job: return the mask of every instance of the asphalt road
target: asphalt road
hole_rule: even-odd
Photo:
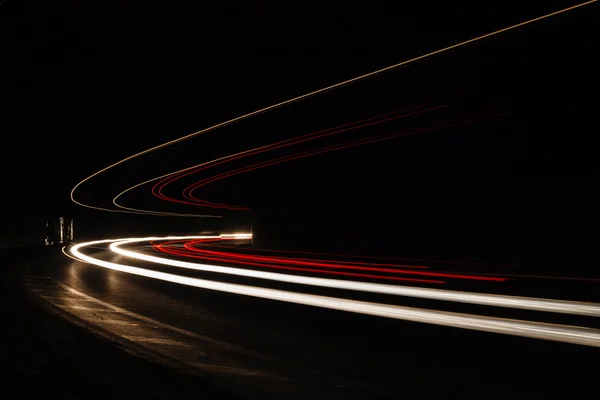
[[[98,334],[118,339],[134,353],[179,370],[183,373],[207,376],[219,386],[232,391],[243,398],[340,398],[348,399],[403,398],[518,399],[577,398],[595,391],[595,366],[600,355],[598,348],[395,320],[200,289],[128,274],[74,261],[58,253],[28,265],[23,278],[35,295],[79,324],[96,327]],[[400,298],[396,304],[444,309],[443,302],[419,299]],[[598,327],[594,318],[553,315],[557,322]],[[537,314],[530,311],[494,309],[494,316],[535,319]],[[95,257],[131,265],[134,261],[98,249]],[[454,305],[453,311],[485,312],[489,307],[470,305]],[[576,283],[561,286],[588,300],[596,295],[575,290]],[[506,289],[515,293],[528,289],[526,284]],[[286,284],[270,282],[270,287],[286,289]],[[360,299],[374,299],[377,295],[363,294]],[[136,260],[135,265],[145,267],[144,262]],[[329,294],[328,290],[319,290],[320,294]]]

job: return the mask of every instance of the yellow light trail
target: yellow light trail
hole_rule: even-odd
[[[411,59],[407,60],[358,76],[287,100],[272,105],[223,122],[148,149],[132,155],[108,166],[87,177],[75,185],[71,191],[70,196],[72,201],[81,206],[102,211],[160,215],[165,216],[185,216],[185,214],[155,212],[151,211],[145,212],[126,210],[118,210],[88,205],[76,200],[74,196],[75,190],[86,182],[106,171],[133,159],[160,149],[183,141],[208,132],[215,130],[280,107],[354,83],[368,78],[415,62],[439,54],[521,27],[548,18],[597,2],[599,0],[591,0],[547,14],[467,40],[425,54]],[[184,169],[167,175],[171,175],[186,170]],[[191,214],[188,216],[200,216]]]

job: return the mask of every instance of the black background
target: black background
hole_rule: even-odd
[[[76,232],[99,236],[138,231],[173,233],[218,226],[243,227],[252,222],[257,245],[385,254],[562,263],[585,271],[597,257],[598,192],[597,133],[597,8],[595,4],[376,77],[210,133],[128,163],[81,188],[79,195],[84,202],[106,207],[116,194],[139,181],[251,147],[423,103],[446,104],[449,117],[488,111],[509,115],[481,123],[393,140],[291,162],[222,181],[206,188],[206,199],[251,206],[250,214],[226,212],[219,222],[194,219],[125,216],[86,210],[71,203],[68,192],[79,180],[124,157],[250,111],[482,34],[574,4],[568,0],[521,5],[503,2],[378,2],[356,5],[340,2],[295,5],[264,2],[233,3],[20,1],[10,0],[0,4],[3,106],[2,110],[3,220],[5,242],[28,234],[47,216],[73,215],[77,222]],[[123,200],[131,206],[177,212],[198,210],[156,203],[146,186]]]

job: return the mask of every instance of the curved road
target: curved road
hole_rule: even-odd
[[[136,353],[192,374],[209,375],[218,385],[232,390],[244,398],[340,398],[348,399],[401,398],[536,398],[561,397],[593,389],[594,366],[600,353],[597,347],[584,346],[411,322],[281,302],[197,288],[124,273],[73,260],[56,253],[55,258],[29,264],[26,279],[29,288],[58,309],[66,311],[73,321],[97,328],[97,332],[117,339]],[[439,300],[397,297],[396,304],[414,307],[599,328],[596,318],[465,304],[451,304]],[[129,259],[102,248],[85,251],[96,258],[116,263],[156,269],[150,262]],[[371,293],[354,293],[353,298],[363,301],[388,302],[391,296]],[[322,295],[340,295],[337,289],[306,287],[302,293]],[[222,273],[189,271],[187,275],[222,281]],[[294,290],[292,283],[262,282],[261,287],[282,290]],[[137,249],[143,254],[165,256],[149,246]],[[249,285],[247,277],[229,277],[228,282]],[[164,273],[181,274],[181,268],[168,266],[160,268]]]

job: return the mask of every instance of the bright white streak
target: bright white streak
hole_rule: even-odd
[[[235,233],[231,234],[220,234],[219,237],[223,239],[250,239],[252,238],[252,234],[250,233]]]
[[[74,245],[70,250],[74,256],[86,262],[106,268],[136,275],[194,287],[279,301],[319,307],[368,315],[468,329],[570,343],[591,346],[600,347],[600,331],[588,328],[546,324],[534,322],[504,319],[397,306],[308,294],[298,293],[266,288],[220,282],[182,276],[166,273],[104,261],[86,255],[79,251],[83,247],[114,242],[116,240],[101,240]]]
[[[414,297],[500,307],[525,309],[539,311],[600,317],[600,304],[561,300],[475,293],[438,289],[413,287],[325,278],[310,277],[221,266],[176,260],[143,254],[135,251],[123,249],[119,246],[147,241],[200,239],[206,237],[187,237],[162,237],[124,239],[110,244],[110,249],[116,253],[128,257],[149,262],[194,270],[212,272],[298,284],[349,290],[401,296]]]

